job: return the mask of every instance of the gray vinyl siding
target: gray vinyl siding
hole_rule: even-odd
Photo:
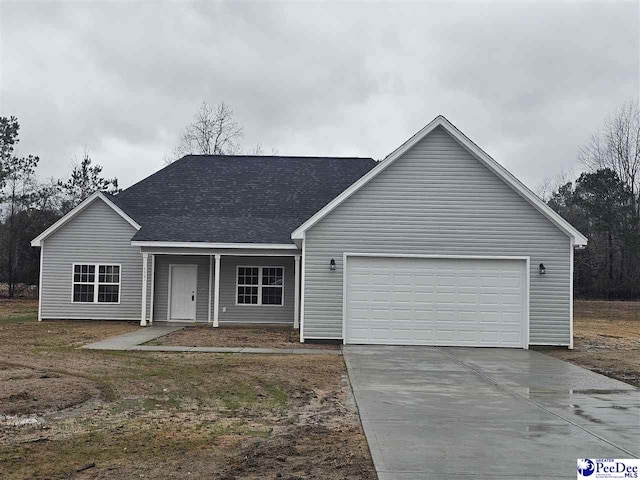
[[[293,257],[251,257],[228,256],[222,255],[220,269],[220,286],[219,321],[220,325],[236,323],[282,323],[293,324],[294,312],[294,262]],[[194,264],[198,266],[196,309],[196,322],[208,322],[208,316],[209,300],[211,303],[213,320],[213,299],[209,293],[209,255],[156,255],[154,287],[155,291],[153,313],[154,321],[167,321],[167,316],[169,285],[169,264]],[[238,265],[243,266],[284,266],[284,306],[258,306],[236,305],[236,270]]]
[[[441,128],[437,128],[376,177],[305,233],[304,338],[342,339],[343,252],[448,255],[530,256],[530,344],[569,344],[570,330],[570,238],[475,158]],[[546,275],[540,275],[537,268],[541,262],[546,266]],[[328,268],[332,257],[338,266],[334,272]]]
[[[130,241],[136,230],[99,198],[44,240],[42,266],[41,309],[42,319],[140,320],[142,291],[142,259],[139,248],[130,246]],[[90,263],[121,264],[120,304],[88,303],[72,303],[72,268],[73,263]]]

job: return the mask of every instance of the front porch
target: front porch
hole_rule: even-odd
[[[208,324],[214,327],[241,324],[263,325],[274,324],[299,328],[300,297],[300,252],[293,247],[287,250],[255,253],[245,249],[238,251],[229,250],[219,251],[179,248],[152,249],[141,246],[143,262],[142,291],[147,293],[142,296],[141,327],[158,322],[177,322],[181,324]]]

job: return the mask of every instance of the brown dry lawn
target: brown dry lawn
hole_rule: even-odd
[[[640,387],[640,302],[606,301],[583,301],[577,300],[574,304],[574,350],[556,349],[547,351],[546,353],[594,371]]]
[[[292,348],[339,349],[338,345],[313,343],[299,343],[299,332],[290,328],[282,327],[265,327],[261,328],[247,327],[235,327],[213,328],[209,326],[191,326],[156,339],[147,345],[164,345],[198,347],[241,347],[264,348]]]
[[[342,357],[330,356],[167,354],[148,352],[108,352],[77,350],[80,345],[138,328],[135,324],[108,322],[35,322],[37,302],[0,300],[0,479],[44,478],[111,478],[312,479],[372,479],[376,476],[349,389]]]

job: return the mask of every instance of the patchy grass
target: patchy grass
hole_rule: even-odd
[[[616,379],[635,385],[640,387],[640,302],[610,301],[574,301],[574,350],[560,349],[551,350],[546,353]]]
[[[299,331],[288,327],[263,327],[227,326],[216,328],[205,325],[197,326],[190,326],[149,342],[148,345],[160,345],[202,347],[240,347],[263,348],[298,348],[339,349],[337,344],[300,343]]]
[[[38,299],[0,299],[0,324],[33,322],[37,320],[38,312]]]
[[[220,479],[243,478],[376,478],[358,416],[349,395],[342,357],[332,356],[225,355],[176,353],[87,351],[76,347],[138,328],[135,324],[116,322],[35,322],[36,303],[3,304],[0,316],[0,479],[46,478],[205,478]],[[95,462],[95,466],[78,474],[75,469]],[[18,315],[29,316],[24,322],[11,321]]]
[[[106,430],[94,429],[83,432],[76,432],[63,441],[47,441],[39,444],[34,448],[33,444],[20,445],[13,448],[0,450],[0,465],[6,465],[8,477],[3,478],[56,477],[69,475],[79,467],[94,462],[98,468],[103,465],[108,465],[110,469],[117,466],[124,467],[128,462],[135,461],[148,462],[155,458],[164,449],[167,455],[175,459],[179,455],[186,455],[191,451],[204,449],[213,437],[206,430],[198,431],[189,431],[186,436],[176,425],[171,430],[165,429],[154,431],[132,420],[128,426],[121,428],[121,432],[114,433]],[[19,471],[23,471],[22,475],[15,475]]]

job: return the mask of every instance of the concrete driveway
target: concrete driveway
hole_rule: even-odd
[[[640,456],[640,389],[533,351],[497,349],[366,346],[346,346],[344,355],[365,432],[380,479],[446,479],[566,478],[576,479],[576,458],[634,458]]]

